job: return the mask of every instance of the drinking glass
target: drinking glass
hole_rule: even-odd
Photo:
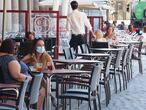
[[[36,71],[41,72],[43,67],[43,63],[36,63]]]

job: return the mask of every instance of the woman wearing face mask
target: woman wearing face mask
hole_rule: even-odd
[[[43,69],[48,69],[49,65],[50,67],[51,65],[52,69],[55,69],[51,56],[47,53],[45,49],[45,45],[43,39],[39,38],[40,39],[35,39],[34,42],[32,50],[32,52],[24,57],[23,60],[26,64],[30,64],[34,66],[37,66],[38,63],[41,63],[43,67]]]
[[[29,64],[35,66],[39,63],[41,63],[43,65],[43,69],[50,69],[48,68],[49,66],[53,67],[51,69],[55,69],[51,56],[47,53],[45,49],[45,45],[43,39],[39,38],[40,39],[35,39],[33,45],[32,52],[24,57],[22,60],[27,64]],[[42,84],[42,85],[45,89],[46,92],[46,83],[43,79]],[[56,106],[54,103],[56,103],[55,100],[55,99],[52,95],[52,93],[51,95],[50,93],[52,100],[54,100],[53,104]],[[41,102],[43,102],[45,95],[45,94],[42,95],[44,96],[41,96]],[[40,106],[39,105],[38,110],[40,110],[40,109],[42,105],[41,103]],[[42,92],[44,93],[44,91]]]

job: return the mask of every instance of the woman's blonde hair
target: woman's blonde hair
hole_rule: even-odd
[[[103,38],[103,34],[101,30],[97,30],[95,33],[96,37],[96,39],[98,39]]]

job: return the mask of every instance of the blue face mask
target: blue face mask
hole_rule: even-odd
[[[36,49],[37,52],[41,54],[45,52],[45,47],[43,46],[37,46]]]

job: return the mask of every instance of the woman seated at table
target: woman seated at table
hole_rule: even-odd
[[[45,47],[44,40],[41,38],[37,39],[35,39],[34,42],[32,50],[32,52],[27,55],[22,59],[25,63],[29,65],[33,65],[35,68],[39,68],[37,66],[39,65],[37,64],[42,64],[40,65],[39,66],[43,66],[41,67],[42,69],[40,70],[44,70],[48,69],[46,70],[51,70],[55,69],[55,67],[52,59],[50,55],[46,52]],[[57,102],[55,97],[51,94],[50,93],[52,100],[52,102],[55,107],[57,106]],[[46,91],[46,82],[43,82],[43,84],[45,88]]]
[[[106,32],[104,36],[104,39],[105,37],[107,41],[110,47],[110,45],[118,44],[118,40],[116,36],[115,35],[114,30],[112,26],[108,26],[106,30]]]
[[[103,34],[101,30],[97,30],[95,33],[96,37],[95,41],[100,42],[107,42],[107,41],[103,36]]]
[[[14,41],[11,39],[7,39],[3,41],[2,40],[2,44],[0,48],[0,66],[3,72],[4,74],[5,72],[3,79],[4,77],[3,82],[8,83],[10,83],[20,81],[20,82],[24,80],[25,80],[26,76],[27,77],[31,80],[31,77],[29,76],[27,76],[20,72],[21,70],[21,66],[20,66],[18,61],[17,60],[14,55],[15,53],[15,41]]]
[[[53,61],[50,55],[46,52],[45,48],[45,44],[43,39],[41,38],[37,39],[35,39],[33,44],[32,51],[32,52],[25,56],[22,60],[27,64],[33,65],[35,67],[39,66],[37,65],[38,63],[41,64],[43,70],[44,69],[49,69],[49,67],[53,67],[50,69],[55,69]]]
[[[1,46],[0,49],[0,66],[3,72],[4,74],[5,72],[3,82],[5,83],[20,82],[24,80],[25,80],[26,76],[27,77],[31,80],[32,79],[31,76],[28,76],[23,73],[21,73],[21,66],[17,60],[14,55],[16,53],[15,50],[15,41],[14,41],[11,39],[7,39],[3,41]],[[43,103],[43,98],[45,95],[45,91],[44,87],[42,87],[40,88],[39,99],[38,103],[37,107],[38,105],[38,110],[40,110]]]

